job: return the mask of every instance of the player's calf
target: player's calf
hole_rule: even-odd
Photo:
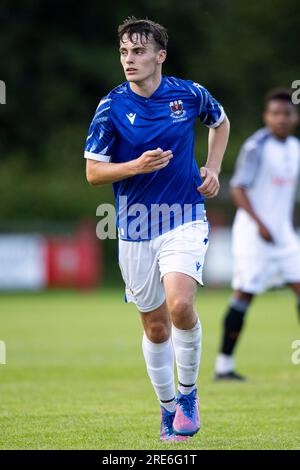
[[[252,299],[252,295],[240,293],[242,295],[238,295],[231,300],[229,307],[224,319],[222,342],[220,352],[217,357],[215,367],[215,379],[217,380],[221,379],[240,380],[244,380],[244,377],[234,372],[234,364],[233,353],[244,325],[245,316]]]

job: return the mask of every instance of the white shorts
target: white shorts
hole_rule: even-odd
[[[246,293],[259,294],[272,287],[276,287],[290,283],[300,282],[300,244],[296,233],[291,231],[285,239],[274,244],[264,241],[258,233],[257,227],[255,223],[241,223],[238,221],[234,223],[233,230],[232,246],[233,250],[233,271],[232,288]]]
[[[203,285],[202,276],[205,255],[207,250],[208,244],[209,223],[201,220],[187,223],[149,241],[132,242],[119,239],[119,264],[124,282],[126,286],[125,291],[126,301],[135,303],[141,312],[148,312],[156,309],[165,301],[165,294],[162,282],[163,276],[170,272],[178,272],[186,274],[195,279],[199,284]]]

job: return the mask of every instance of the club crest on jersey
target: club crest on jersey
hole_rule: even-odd
[[[184,117],[186,114],[186,110],[183,109],[183,101],[181,100],[177,100],[170,102],[169,105],[172,112],[171,112],[170,116],[175,119],[178,119]]]

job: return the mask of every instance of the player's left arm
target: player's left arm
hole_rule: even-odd
[[[190,89],[195,97],[195,103],[198,108],[198,115],[202,124],[209,127],[208,144],[208,154],[205,166],[200,168],[200,173],[203,183],[197,189],[202,195],[208,198],[214,197],[218,194],[220,186],[219,181],[219,175],[224,154],[226,149],[229,136],[230,124],[222,106],[209,92],[205,87],[195,82],[190,82]]]
[[[201,194],[207,198],[213,198],[218,194],[220,186],[219,181],[219,175],[224,154],[227,146],[230,129],[230,123],[225,113],[223,120],[217,127],[209,128],[208,145],[208,154],[205,166],[200,168],[200,174],[204,181],[197,189]]]

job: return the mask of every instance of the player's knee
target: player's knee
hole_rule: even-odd
[[[251,304],[253,298],[253,294],[249,294],[243,293],[243,295],[238,296],[236,295],[231,299],[229,305],[231,309],[231,310],[239,312],[242,314],[245,314],[249,308]]]
[[[170,336],[171,332],[171,328],[170,325],[162,321],[154,321],[156,322],[151,322],[148,326],[147,324],[146,333],[148,339],[154,343],[161,343],[168,340]]]
[[[189,321],[190,317],[194,315],[193,310],[193,305],[190,301],[190,300],[185,297],[177,296],[170,304],[170,305],[169,309],[172,320],[175,326],[184,323],[185,321]]]
[[[240,302],[248,305],[252,302],[254,295],[250,293],[239,291],[237,291],[232,299],[238,303]]]

